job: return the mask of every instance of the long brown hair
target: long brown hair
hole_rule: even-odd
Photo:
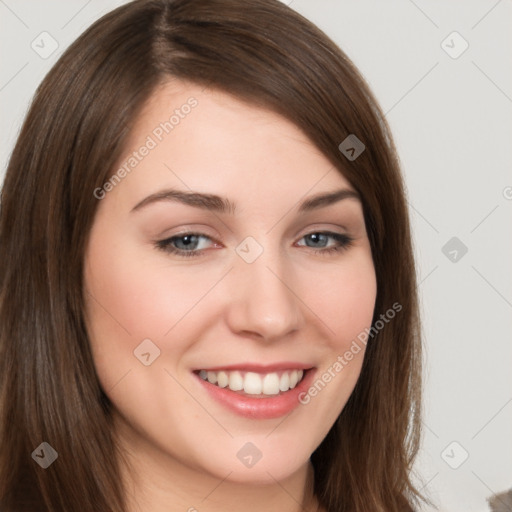
[[[321,504],[328,512],[409,511],[420,497],[409,478],[420,436],[420,339],[414,264],[407,208],[399,164],[386,120],[363,78],[345,54],[314,25],[277,0],[138,0],[117,8],[93,24],[61,57],[38,88],[10,160],[1,196],[0,229],[0,503],[1,511],[124,511],[126,506],[119,470],[119,450],[112,431],[111,404],[98,383],[83,317],[83,256],[98,202],[93,192],[112,175],[138,113],[158,85],[174,77],[229,93],[250,103],[274,111],[295,122],[361,195],[377,278],[377,293],[374,322],[395,303],[401,306],[399,314],[369,338],[362,371],[353,394],[323,442],[311,456],[315,471],[314,490]],[[58,460],[44,470],[30,456],[43,440],[58,452]],[[342,153],[338,147],[351,133],[364,143],[365,151],[355,160]]]

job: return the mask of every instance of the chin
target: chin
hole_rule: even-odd
[[[260,485],[276,484],[274,482],[285,480],[305,466],[309,461],[311,453],[305,449],[309,444],[305,439],[289,439],[289,442],[283,442],[282,436],[265,434],[232,439],[228,445],[219,446],[217,450],[210,452],[211,456],[208,461],[204,461],[204,465],[208,472],[214,474],[216,478],[226,479],[232,482]]]

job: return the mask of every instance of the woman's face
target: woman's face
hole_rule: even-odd
[[[250,106],[228,95],[173,81],[155,93],[135,124],[128,148],[109,183],[95,193],[99,202],[85,257],[86,317],[95,366],[103,389],[114,405],[117,432],[129,452],[142,461],[150,453],[151,464],[207,474],[240,482],[261,483],[284,479],[305,466],[348,400],[360,373],[364,350],[351,350],[353,340],[371,324],[376,294],[376,280],[361,204],[349,183],[292,123],[273,113]]]

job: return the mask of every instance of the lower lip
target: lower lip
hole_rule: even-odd
[[[210,396],[230,410],[241,416],[252,419],[269,419],[282,417],[290,413],[301,404],[299,400],[299,395],[306,392],[312,382],[316,369],[312,368],[304,372],[303,378],[296,387],[278,395],[270,396],[267,398],[253,398],[249,395],[242,395],[227,388],[221,388],[204,380],[195,373],[196,377]]]

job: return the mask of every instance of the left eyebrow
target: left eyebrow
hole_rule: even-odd
[[[342,200],[350,198],[360,200],[360,196],[356,191],[349,189],[342,189],[328,193],[323,193],[310,197],[300,204],[298,211],[301,213],[310,211],[321,208],[326,207]]]
[[[223,213],[227,212],[233,214],[236,212],[236,204],[226,198],[223,198],[217,195],[169,189],[157,192],[148,196],[135,205],[130,212],[139,210],[150,204],[163,201],[177,202],[201,209]],[[359,193],[349,189],[341,189],[327,193],[321,193],[306,199],[300,204],[298,209],[299,213],[303,213],[326,207],[342,200],[350,198],[360,200]]]

